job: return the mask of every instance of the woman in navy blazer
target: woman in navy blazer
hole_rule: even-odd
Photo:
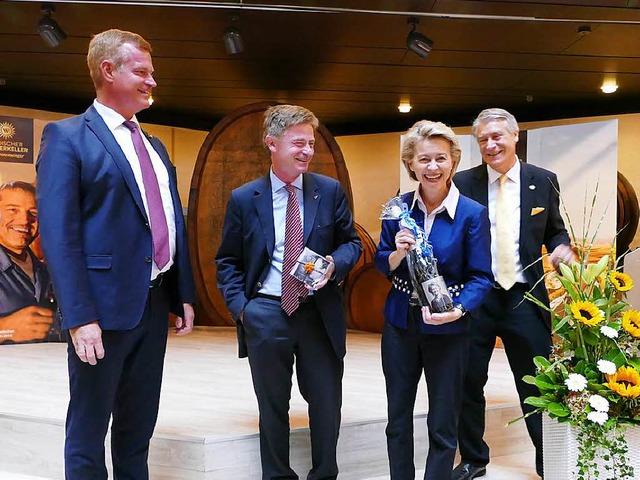
[[[428,307],[421,307],[412,286],[405,257],[416,241],[410,230],[400,227],[398,220],[384,220],[375,259],[376,267],[392,281],[393,286],[388,295],[384,308],[385,324],[382,336],[382,360],[388,400],[388,422],[386,430],[391,480],[411,480],[415,479],[413,424],[413,413],[418,384],[423,371],[428,385],[429,409],[427,421],[429,444],[424,480],[439,480],[450,478],[457,444],[457,426],[469,339],[468,332],[473,310],[480,305],[493,284],[490,248],[490,227],[487,209],[476,202],[461,195],[451,180],[459,162],[461,153],[457,138],[451,129],[443,124],[423,120],[418,122],[407,132],[402,147],[402,160],[411,178],[421,183],[417,190],[403,195],[402,200],[411,208],[411,216],[425,231],[438,261],[437,266],[446,283],[454,305],[453,310],[442,313],[431,313]]]

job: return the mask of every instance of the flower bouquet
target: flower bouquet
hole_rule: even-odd
[[[634,470],[627,458],[628,448],[624,430],[630,425],[640,425],[640,311],[632,309],[624,300],[624,293],[633,287],[633,279],[620,271],[612,255],[605,255],[596,262],[590,262],[589,258],[593,247],[583,240],[577,247],[578,260],[571,265],[560,264],[557,278],[565,291],[554,308],[548,308],[529,293],[525,297],[551,313],[555,341],[549,358],[535,357],[536,376],[526,376],[523,380],[538,387],[541,395],[525,399],[525,403],[537,407],[533,413],[542,412],[561,423],[568,423],[577,429],[578,452],[574,475],[579,480],[595,478],[634,479]],[[602,465],[607,473],[606,477],[599,475]]]
[[[424,230],[418,226],[410,214],[407,204],[402,201],[401,197],[397,196],[390,199],[382,207],[381,220],[398,220],[401,227],[409,229],[413,232],[416,242],[407,255],[407,263],[413,287],[417,294],[421,306],[429,306],[431,313],[441,313],[453,309],[453,303],[444,279],[439,273],[437,267],[437,260],[434,255],[432,245],[428,242]]]

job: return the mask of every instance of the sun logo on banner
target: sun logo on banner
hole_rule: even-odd
[[[2,122],[4,123],[0,123],[0,138],[5,139],[10,139],[14,136],[16,132],[15,128],[12,124],[7,122]]]

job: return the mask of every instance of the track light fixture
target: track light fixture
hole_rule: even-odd
[[[412,27],[407,37],[406,44],[408,49],[420,57],[425,58],[429,55],[433,47],[433,41],[424,35],[416,31],[416,28],[419,21],[416,17],[410,17],[407,22]]]
[[[244,49],[243,41],[240,29],[234,25],[238,18],[237,16],[230,16],[231,24],[225,31],[223,35],[223,42],[225,50],[227,54],[232,55],[242,52]]]
[[[56,7],[52,4],[42,4],[42,11],[43,15],[38,24],[38,32],[47,45],[53,48],[57,47],[67,36],[63,29],[60,26],[53,18],[53,13]]]

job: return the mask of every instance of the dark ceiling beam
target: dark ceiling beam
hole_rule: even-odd
[[[433,18],[446,19],[498,21],[509,22],[576,23],[588,22],[594,24],[640,25],[640,20],[628,19],[622,20],[598,18],[561,18],[519,15],[492,15],[440,12],[406,11],[336,7],[309,6],[290,4],[257,4],[246,3],[242,0],[229,2],[219,1],[161,0],[7,0],[12,2],[27,3],[45,3],[68,4],[137,6],[152,7],[188,7],[206,9],[212,9],[308,13],[343,14],[359,14]]]

